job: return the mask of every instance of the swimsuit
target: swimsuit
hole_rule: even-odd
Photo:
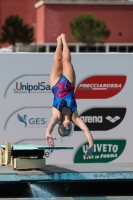
[[[77,106],[74,93],[74,89],[75,89],[73,85],[65,76],[61,76],[57,83],[52,87],[52,91],[54,95],[53,106],[54,107],[60,111],[61,112],[64,107],[68,107],[71,111],[72,113],[76,110]]]

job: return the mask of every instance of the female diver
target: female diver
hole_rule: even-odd
[[[66,35],[62,33],[57,39],[57,45],[56,50],[54,56],[54,63],[51,70],[50,77],[50,83],[51,87],[54,97],[52,111],[52,116],[48,125],[46,132],[46,139],[48,143],[49,146],[54,147],[54,138],[51,134],[55,125],[59,123],[58,131],[59,133],[62,137],[70,135],[72,130],[72,122],[82,130],[84,134],[87,139],[89,145],[85,153],[85,157],[87,157],[92,154],[94,149],[93,138],[91,134],[91,133],[86,125],[78,115],[77,106],[74,93],[76,78],[74,69],[72,64],[71,63],[71,57],[69,49],[67,43],[67,39]]]

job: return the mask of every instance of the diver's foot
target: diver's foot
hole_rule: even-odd
[[[64,44],[66,44],[68,40],[67,36],[66,35],[62,33],[61,36],[63,45]]]
[[[57,40],[57,44],[62,46],[62,37],[60,36],[58,36]]]

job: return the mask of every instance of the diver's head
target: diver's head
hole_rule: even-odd
[[[61,121],[58,128],[58,132],[61,137],[70,136],[72,133],[72,122],[68,120],[63,120],[65,121]]]

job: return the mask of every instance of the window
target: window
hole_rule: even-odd
[[[115,46],[110,46],[109,48],[109,52],[117,52],[117,47]]]
[[[55,52],[56,48],[56,46],[50,46],[49,51],[50,52]]]
[[[126,52],[126,46],[119,46],[119,52]]]
[[[46,51],[46,47],[44,46],[40,47],[39,48],[39,52],[45,52]]]
[[[132,53],[133,51],[133,46],[128,46],[128,52]]]
[[[76,47],[74,46],[69,46],[70,53],[71,52],[76,52]]]
[[[98,52],[106,52],[105,46],[99,46],[98,48]]]
[[[97,52],[97,50],[95,46],[91,46],[90,48],[89,46],[89,52],[93,52],[91,53],[96,52]]]
[[[88,52],[87,49],[87,47],[85,46],[80,46],[79,48],[79,52]]]

